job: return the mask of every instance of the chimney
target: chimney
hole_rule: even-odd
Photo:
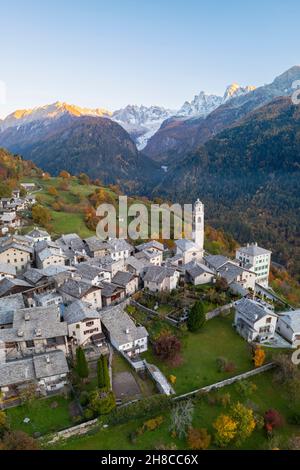
[[[22,330],[18,330],[17,334],[19,338],[20,337],[23,337],[24,336],[24,332]]]
[[[36,328],[35,331],[35,335],[37,336],[41,336],[42,333],[40,328]]]
[[[50,356],[48,355],[46,355],[46,363],[49,364],[50,364]]]
[[[30,319],[31,318],[29,313],[25,313],[24,317],[25,321],[29,321]]]
[[[128,334],[129,334],[129,328],[126,328],[125,333]]]

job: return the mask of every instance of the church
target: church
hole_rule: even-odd
[[[202,202],[199,199],[194,203],[192,221],[192,240],[183,238],[183,239],[176,240],[176,253],[175,257],[178,261],[178,265],[179,264],[185,265],[193,261],[202,262],[204,254],[204,206]]]

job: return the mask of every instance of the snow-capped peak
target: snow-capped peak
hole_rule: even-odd
[[[178,112],[178,116],[201,116],[205,117],[206,116],[215,109],[222,104],[222,97],[215,95],[209,95],[202,91],[198,94],[200,95],[195,95],[191,102],[186,101],[183,105]]]
[[[235,97],[236,97],[247,94],[255,89],[255,86],[247,86],[243,87],[236,83],[233,83],[227,87],[224,94],[223,99],[223,103]]]
[[[123,127],[135,140],[139,150],[143,149],[151,136],[154,135],[159,128],[162,122],[175,114],[176,112],[159,106],[153,106],[147,107],[143,105],[140,106],[136,105],[128,105],[124,108],[118,110],[113,113],[111,118]]]
[[[27,109],[18,110],[7,116],[1,123],[1,129],[2,131],[8,128],[22,125],[34,122],[55,119],[67,114],[75,116],[89,116],[110,117],[111,113],[109,111],[99,108],[94,109],[84,108],[58,101],[53,104]]]

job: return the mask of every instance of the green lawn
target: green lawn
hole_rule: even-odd
[[[24,431],[32,435],[37,432],[41,434],[45,434],[74,425],[70,413],[70,408],[71,401],[59,396],[49,398],[36,400],[31,405],[23,405],[11,408],[6,410],[11,428]],[[30,418],[30,422],[26,424],[24,421],[25,418]],[[50,405],[56,402],[57,406],[53,407]]]
[[[149,362],[157,365],[167,377],[174,374],[177,378],[175,386],[176,393],[180,394],[197,389],[253,368],[251,355],[248,344],[235,332],[232,326],[232,316],[226,317],[217,317],[207,322],[199,333],[186,333],[182,341],[182,364],[175,369],[157,359],[150,350],[145,353],[145,356]],[[236,367],[234,373],[218,372],[216,361],[218,357],[223,357],[234,363]]]
[[[206,396],[195,403],[193,427],[208,429],[210,434],[214,435],[213,423],[219,414],[229,412],[216,399],[225,393],[229,393],[231,398],[231,404],[239,401],[247,406],[255,407],[255,412],[262,416],[269,408],[276,408],[287,420],[293,411],[299,410],[299,403],[292,403],[284,388],[273,382],[273,372],[269,371],[250,380],[257,388],[250,397],[246,398],[235,384],[224,388],[216,392],[211,393],[209,401]],[[129,437],[130,433],[135,431],[144,424],[142,420],[136,421],[103,429],[91,435],[70,439],[57,445],[59,449],[92,450],[118,449],[122,450],[127,449],[135,450],[140,449],[152,450],[161,445],[168,446],[176,444],[177,449],[187,449],[187,443],[185,439],[180,440],[171,436],[169,430],[170,416],[162,411],[164,422],[156,431],[148,431],[137,437],[136,443],[131,443]],[[270,443],[263,429],[256,429],[253,433],[242,445],[241,449],[269,449]],[[300,426],[292,426],[286,422],[281,430],[274,431],[279,440],[279,447],[282,449],[286,448],[288,439],[293,435],[300,435]],[[215,448],[212,440],[211,449]],[[231,448],[236,448],[233,444]]]

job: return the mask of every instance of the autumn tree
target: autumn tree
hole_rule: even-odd
[[[206,320],[203,303],[200,301],[196,301],[192,308],[191,309],[188,317],[187,324],[189,331],[194,332],[196,332],[200,330],[203,326]]]
[[[229,286],[227,280],[223,277],[218,277],[215,283],[215,287],[218,292],[226,292],[229,288]]]
[[[7,420],[7,416],[5,412],[0,410],[0,435],[1,437],[6,430],[7,430],[8,424]]]
[[[242,442],[251,435],[255,428],[256,424],[253,412],[253,409],[248,408],[239,402],[232,406],[230,415],[233,420],[237,423],[237,429],[235,437],[236,443],[237,445],[241,445]]]
[[[35,223],[42,226],[47,227],[51,221],[51,214],[49,210],[47,208],[37,204],[32,207],[32,218]]]
[[[26,433],[19,430],[9,431],[4,434],[1,444],[2,450],[38,450],[39,446],[37,441]]]
[[[200,429],[190,428],[188,432],[188,436],[187,438],[189,449],[196,450],[206,450],[210,445],[211,441],[211,437],[208,433],[206,429]]]
[[[96,390],[90,393],[90,402],[89,406],[93,413],[98,416],[100,415],[104,415],[108,414],[115,408],[116,404],[115,397],[112,391],[104,390]]]
[[[58,196],[58,192],[56,188],[54,186],[50,186],[48,190],[48,193],[52,196],[56,197]]]
[[[254,349],[253,356],[253,360],[255,367],[260,367],[264,364],[266,355],[264,350],[262,349],[260,345],[257,345]]]
[[[71,176],[70,173],[64,170],[59,173],[59,177],[63,178],[64,179],[70,179]]]
[[[236,436],[238,423],[230,416],[221,414],[213,424],[213,426],[216,431],[215,438],[216,444],[220,447],[226,447],[230,442],[234,440]]]
[[[267,430],[267,431],[271,432],[275,429],[277,429],[283,426],[284,422],[284,420],[281,414],[275,409],[270,409],[265,412],[264,417],[265,426]]]
[[[181,349],[181,344],[180,339],[169,331],[166,330],[161,332],[157,339],[154,341],[153,348],[154,352],[161,360],[168,361],[173,360],[179,356]]]
[[[80,184],[84,185],[88,185],[90,182],[90,180],[89,176],[84,173],[80,173],[79,177],[78,178]]]

